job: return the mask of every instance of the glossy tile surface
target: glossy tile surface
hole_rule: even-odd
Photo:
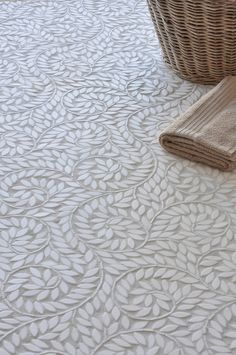
[[[157,142],[157,134],[209,89],[183,81],[173,74],[163,62],[145,1],[127,0],[39,0],[1,1],[0,6],[0,225],[1,232],[0,247],[0,354],[95,355],[208,355],[236,354],[236,277],[236,246],[235,242],[236,220],[236,174],[227,174],[177,158],[163,151]]]

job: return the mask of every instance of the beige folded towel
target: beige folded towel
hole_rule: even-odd
[[[215,87],[206,94],[185,113],[160,135],[159,140],[161,145],[168,151],[172,153],[196,162],[200,162],[225,171],[231,171],[236,165],[236,77],[230,77],[225,78]]]

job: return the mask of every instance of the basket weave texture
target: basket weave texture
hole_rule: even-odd
[[[228,75],[236,75],[236,0],[147,0],[152,19],[163,51],[165,60],[180,77],[195,82],[205,84],[215,84]]]

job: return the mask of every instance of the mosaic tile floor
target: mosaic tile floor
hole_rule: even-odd
[[[189,83],[178,78],[164,65],[145,1],[129,0],[18,0],[0,2],[0,230],[0,355],[16,354],[65,355],[211,355],[236,354],[236,186],[235,173],[227,174],[177,158],[163,151],[157,142],[157,134],[182,112],[204,94],[209,88]]]

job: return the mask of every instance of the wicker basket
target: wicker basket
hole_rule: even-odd
[[[218,82],[227,75],[236,75],[236,0],[147,0],[152,19],[164,53],[165,60],[180,77],[195,82],[205,84],[214,84]]]

